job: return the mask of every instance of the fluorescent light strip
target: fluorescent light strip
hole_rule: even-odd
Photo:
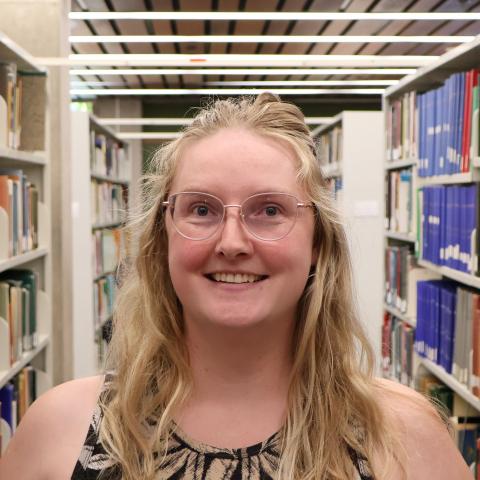
[[[331,95],[340,94],[381,95],[386,89],[267,89],[269,90],[261,89],[71,89],[69,94],[78,96],[87,95],[126,95],[130,96],[137,95],[234,95],[256,95],[266,91],[282,95]]]
[[[394,85],[398,83],[398,80],[304,80],[288,80],[290,81],[282,80],[277,81],[269,80],[264,81],[256,80],[250,81],[220,81],[206,82],[205,85],[210,86],[257,86],[255,85],[262,86],[373,86]]]
[[[175,43],[464,43],[474,40],[476,36],[386,36],[364,35],[357,36],[353,35],[333,36],[316,35],[312,36],[303,35],[299,36],[277,35],[168,35],[119,35],[115,36],[88,35],[84,36],[69,36],[70,43]]]
[[[70,12],[68,17],[72,20],[240,20],[289,21],[296,20],[300,21],[343,20],[351,21],[356,20],[380,20],[384,21],[399,20],[423,20],[427,21],[444,20],[460,20],[471,21],[480,19],[480,12],[207,12],[180,12],[176,11],[160,12]]]
[[[280,55],[270,54],[211,54],[199,55],[177,54],[72,54],[68,57],[39,58],[35,60],[40,64],[48,66],[79,65],[143,66],[199,66],[255,66],[264,67],[269,66],[292,67],[413,67],[425,65],[434,61],[439,57],[435,56],[396,55],[302,55],[284,54]]]
[[[250,69],[70,69],[70,75],[98,75],[102,76],[111,75],[186,75],[184,76],[193,75],[359,75],[363,74],[368,75],[401,75],[414,74],[417,70],[414,68],[387,68],[383,69],[365,68],[360,68],[356,69],[350,68],[311,68],[307,69],[303,68],[293,69],[255,69]]]
[[[96,119],[97,123],[107,126],[140,126],[144,125],[153,126],[182,126],[191,124],[194,120],[191,118],[129,118],[105,117],[101,118],[97,117]],[[332,122],[333,117],[305,117],[305,122],[310,125],[324,124]]]
[[[326,87],[337,86],[388,86],[397,84],[399,80],[372,80],[368,79],[366,80],[288,80],[280,80],[276,81],[272,80],[260,81],[261,80],[243,81],[219,81],[205,82],[204,86],[229,86],[233,87],[248,86],[257,86],[261,87],[270,86],[299,86],[322,86]],[[122,82],[83,81],[70,81],[70,87],[92,87],[117,86],[126,87],[126,84]]]
[[[122,132],[120,133],[115,133],[116,136],[122,140],[131,140],[152,139],[156,139],[171,140],[180,137],[181,133],[177,132]]]

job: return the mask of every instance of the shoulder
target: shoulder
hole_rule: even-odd
[[[449,480],[453,478],[460,480],[471,480],[473,477],[451,437],[447,424],[442,418],[434,406],[426,397],[412,389],[398,383],[383,379],[376,379],[376,387],[381,408],[386,418],[395,429],[405,452],[407,479],[415,479],[434,478],[438,480]]]
[[[27,411],[9,445],[5,455],[0,462],[0,478],[41,479],[67,478],[73,468],[88,431],[89,424],[104,380],[104,376],[98,376],[70,381],[53,388],[37,399]]]

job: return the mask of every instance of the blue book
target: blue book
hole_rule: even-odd
[[[464,105],[465,83],[465,73],[460,71],[459,76],[458,106],[457,126],[456,137],[455,141],[456,161],[456,174],[461,172],[462,141],[463,125]]]
[[[3,419],[8,423],[13,432],[13,424],[14,426],[13,417],[12,404],[14,400],[14,386],[8,382],[4,387],[0,389],[0,401],[1,407],[0,414]]]
[[[458,112],[457,111],[457,102],[458,94],[457,96],[458,82],[459,78],[458,74],[453,74],[451,78],[452,78],[451,90],[450,95],[450,109],[451,113],[450,118],[449,141],[448,140],[449,158],[449,174],[453,174],[455,171],[455,144],[456,132],[458,124],[457,119]]]
[[[466,254],[467,268],[467,272],[473,275],[475,274],[474,262],[475,250],[476,249],[475,245],[472,241],[472,236],[473,232],[476,228],[477,216],[477,208],[478,188],[478,184],[474,183],[469,187],[468,200],[468,228],[467,249]],[[477,231],[477,236],[479,233]]]

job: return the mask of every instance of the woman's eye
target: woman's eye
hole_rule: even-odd
[[[278,212],[278,208],[274,206],[269,206],[265,207],[265,214],[268,216],[275,216]]]
[[[209,212],[209,208],[205,205],[195,206],[194,209],[195,213],[200,216],[207,216]]]

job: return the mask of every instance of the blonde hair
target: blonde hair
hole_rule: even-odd
[[[389,468],[395,463],[398,445],[378,400],[379,387],[373,377],[373,352],[358,321],[352,288],[351,268],[346,236],[315,158],[315,146],[300,109],[269,94],[262,94],[255,98],[219,100],[201,111],[178,139],[160,148],[153,158],[151,172],[143,179],[143,214],[130,221],[129,230],[138,233],[138,252],[119,292],[114,319],[114,330],[107,367],[115,371],[111,385],[101,401],[104,417],[101,428],[101,440],[107,452],[120,468],[123,480],[154,479],[166,451],[172,428],[172,413],[188,398],[192,382],[183,334],[182,310],[169,276],[167,239],[162,202],[168,195],[178,158],[190,143],[226,128],[241,128],[286,142],[292,149],[298,161],[297,180],[316,207],[314,244],[318,249],[318,259],[314,273],[309,280],[300,300],[293,348],[294,356],[285,426],[282,430],[282,452],[277,476],[283,480],[353,479],[352,449],[369,461],[376,454],[382,458],[384,471],[374,473],[377,479],[387,478]]]

